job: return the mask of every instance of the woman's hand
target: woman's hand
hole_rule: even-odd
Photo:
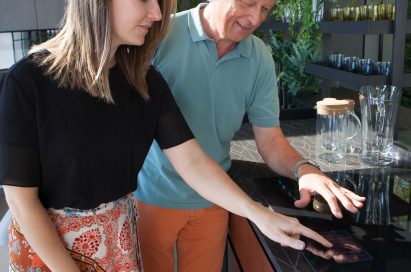
[[[263,206],[256,203],[256,207],[252,209],[251,214],[248,218],[255,223],[262,233],[272,240],[277,242],[284,246],[288,246],[300,250],[305,249],[305,243],[299,239],[301,235],[309,238],[319,243],[328,248],[332,247],[332,244],[316,232],[306,227],[299,223],[298,219],[277,213]]]

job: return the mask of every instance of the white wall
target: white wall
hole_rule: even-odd
[[[63,16],[65,4],[64,5],[64,0],[0,0],[0,32],[17,31],[22,31],[40,29],[50,29],[57,28],[57,26]]]
[[[0,70],[9,68],[10,66],[14,64],[13,45],[12,37],[11,33],[0,33]]]

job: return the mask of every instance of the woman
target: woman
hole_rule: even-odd
[[[327,246],[332,245],[316,233],[302,226],[296,220],[272,212],[249,199],[210,158],[206,156],[194,139],[175,103],[166,84],[158,72],[149,66],[154,50],[168,29],[170,15],[175,9],[175,1],[158,0],[68,0],[62,29],[56,37],[34,48],[31,54],[12,67],[0,82],[0,163],[0,177],[13,218],[9,231],[10,271],[139,271],[135,202],[132,193],[136,188],[135,179],[153,140],[155,138],[180,175],[196,190],[206,198],[236,214],[250,218],[271,239],[295,248],[304,248],[304,243],[297,238],[300,234],[310,237]]]

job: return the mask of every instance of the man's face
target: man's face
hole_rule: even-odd
[[[239,42],[245,39],[255,31],[265,20],[269,14],[275,3],[275,0],[214,0],[218,1],[219,9],[221,13],[218,20],[215,24],[221,38],[233,41],[234,42]]]

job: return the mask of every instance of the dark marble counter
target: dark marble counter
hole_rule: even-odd
[[[364,261],[342,264],[332,260],[326,260],[306,250],[300,251],[283,247],[267,238],[251,223],[256,236],[273,268],[278,271],[408,271],[411,266],[411,213],[410,196],[411,180],[410,157],[408,153],[400,149],[396,150],[399,161],[388,167],[371,167],[358,161],[358,154],[356,153],[346,159],[345,163],[336,165],[320,163],[322,170],[339,182],[344,183],[353,190],[367,197],[367,204],[355,215],[345,214],[344,219],[339,220],[326,213],[316,213],[310,204],[305,210],[293,208],[293,201],[297,190],[295,182],[278,176],[266,167],[258,153],[252,136],[251,127],[245,123],[242,128],[237,134],[232,144],[231,154],[233,159],[233,165],[230,173],[234,180],[255,200],[275,210],[297,218],[304,224],[321,233],[333,234],[338,233],[348,236],[347,241],[354,241],[357,249],[346,252],[338,257],[349,261],[359,257]],[[282,122],[282,129],[293,146],[304,156],[308,158],[314,158],[314,138],[315,120],[298,120]]]

